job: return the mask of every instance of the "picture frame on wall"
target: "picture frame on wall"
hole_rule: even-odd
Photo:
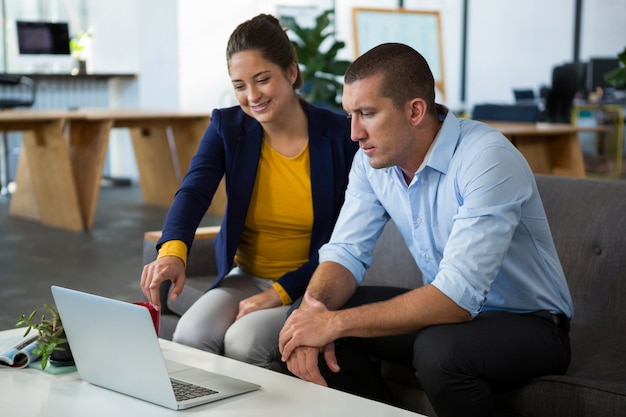
[[[353,8],[353,23],[355,55],[359,56],[376,45],[388,42],[398,42],[406,44],[412,47],[425,57],[433,73],[436,88],[441,96],[445,99],[445,83],[440,14],[438,11],[424,11],[400,9]]]

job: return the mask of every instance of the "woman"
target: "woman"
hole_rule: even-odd
[[[158,306],[159,285],[167,279],[173,282],[172,297],[179,295],[184,285],[186,256],[196,229],[210,204],[221,178],[225,175],[228,205],[215,243],[219,275],[211,287],[181,318],[174,333],[175,341],[275,370],[281,370],[278,348],[278,336],[290,304],[302,294],[318,262],[318,248],[328,240],[341,205],[351,162],[358,146],[350,140],[349,121],[345,116],[310,105],[298,96],[296,89],[303,85],[295,51],[276,17],[262,14],[239,25],[231,35],[227,48],[228,70],[239,106],[214,111],[208,128],[166,218],[162,237],[156,246],[159,252],[156,261],[144,267],[141,279],[142,289],[148,300]]]

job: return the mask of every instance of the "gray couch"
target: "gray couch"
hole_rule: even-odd
[[[537,175],[537,181],[556,244],[576,307],[571,329],[572,359],[568,372],[563,376],[549,376],[538,378],[515,390],[497,396],[499,416],[626,416],[626,182],[580,179]],[[188,279],[182,296],[174,302],[166,301],[167,285],[162,290],[163,315],[161,321],[161,337],[170,338],[178,318],[206,289],[216,268],[211,239],[213,229],[199,231],[190,254],[188,265]],[[375,285],[384,279],[391,279],[396,286],[407,287],[408,278],[420,273],[393,224],[388,224],[377,245],[373,265],[366,278],[368,285]],[[431,416],[435,415],[411,369],[383,362],[382,371],[400,406]],[[154,245],[159,232],[147,232],[144,242],[144,262],[148,263],[155,258]]]

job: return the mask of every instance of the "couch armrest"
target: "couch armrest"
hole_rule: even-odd
[[[207,226],[205,227],[200,227],[196,229],[194,241],[201,239],[212,239],[216,237],[220,230],[220,226]],[[162,230],[156,231],[148,231],[144,233],[144,240],[153,242],[155,245],[162,235]]]
[[[215,253],[213,242],[220,230],[220,226],[208,226],[197,228],[192,246],[188,255],[186,273],[187,276],[213,276],[217,274],[217,269]],[[160,231],[149,231],[144,233],[144,265],[153,261],[157,256],[155,245],[163,233]]]

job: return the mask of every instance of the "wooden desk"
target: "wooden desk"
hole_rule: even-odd
[[[92,109],[79,112],[85,118],[77,121],[81,129],[88,129],[92,134],[112,128],[129,128],[138,168],[142,195],[145,202],[167,207],[171,204],[173,197],[189,167],[190,162],[209,123],[210,118],[208,114],[198,113],[179,113],[130,109]],[[77,134],[74,140],[81,140],[84,134]]]
[[[110,131],[113,127],[130,128],[139,171],[142,196],[147,203],[169,206],[210,119],[209,114],[127,109],[87,109],[75,111],[16,110],[0,112],[0,130],[21,130],[23,134],[23,146],[16,173],[17,188],[12,198],[9,211],[11,215],[39,221],[46,225],[78,231],[91,229],[94,219]],[[214,206],[222,206],[226,203],[219,195]]]
[[[536,123],[507,122],[485,121],[490,125],[503,133],[520,151],[525,157],[534,173],[578,177],[585,177],[585,169],[582,151],[578,137],[578,133],[587,129],[582,127],[568,124]]]
[[[19,194],[11,201],[10,214],[30,218],[36,218],[46,225],[74,230],[83,230],[83,221],[76,189],[75,178],[71,165],[69,147],[64,135],[65,112],[51,111],[34,111],[11,110],[0,112],[0,131],[23,131],[22,151],[20,161],[21,168],[16,174],[16,182],[27,184],[28,192]],[[32,174],[29,166],[34,167]]]

